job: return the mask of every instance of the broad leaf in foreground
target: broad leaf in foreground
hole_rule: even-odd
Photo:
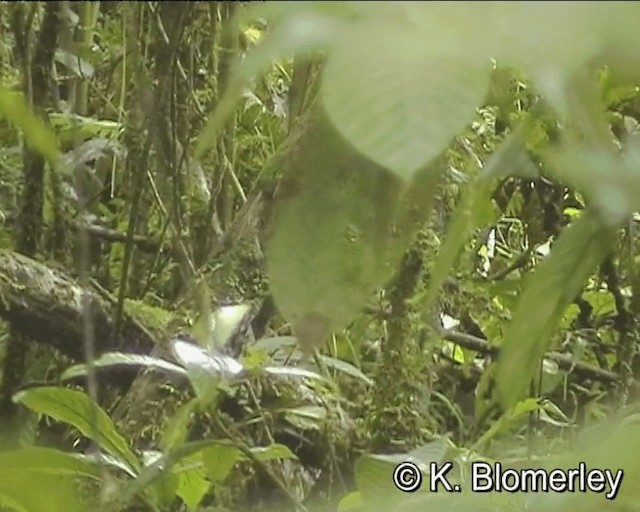
[[[275,195],[270,222],[265,233],[267,266],[272,293],[280,311],[291,324],[303,351],[308,353],[323,342],[327,334],[345,327],[362,308],[376,288],[384,285],[394,273],[401,258],[420,225],[430,213],[430,206],[439,174],[436,169],[420,172],[408,187],[386,169],[359,154],[336,131],[328,121],[321,106],[316,105],[301,123],[297,141],[281,157],[282,178]]]
[[[112,456],[125,463],[134,471],[139,470],[139,461],[126,442],[107,413],[96,404],[84,392],[58,387],[37,387],[18,392],[14,397],[15,402],[21,403],[36,413],[47,415],[56,420],[67,423],[78,429],[84,436],[95,441],[99,446]]]
[[[587,211],[564,231],[553,246],[550,254],[535,271],[523,293],[501,346],[501,351],[497,371],[497,387],[500,401],[506,410],[515,404],[526,391],[539,366],[539,361],[550,348],[550,344],[565,311],[582,289],[594,270],[604,259],[611,250],[615,232],[603,225],[599,217],[591,211]]]

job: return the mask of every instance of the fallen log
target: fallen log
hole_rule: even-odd
[[[83,360],[83,303],[89,304],[94,334],[96,354],[124,349],[128,352],[149,354],[163,336],[162,332],[155,332],[152,326],[144,325],[129,312],[124,311],[120,336],[115,333],[115,318],[116,304],[112,297],[96,283],[85,289],[74,279],[64,272],[15,252],[0,249],[0,317],[10,323],[16,330],[34,341],[55,347],[63,354],[75,360]]]

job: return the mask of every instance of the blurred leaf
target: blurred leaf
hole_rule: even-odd
[[[264,461],[279,459],[297,459],[297,456],[285,445],[275,443],[268,446],[262,447],[251,447],[250,450],[257,460]]]
[[[241,453],[235,446],[219,444],[202,451],[202,460],[204,464],[208,478],[214,482],[220,482],[224,481],[233,468],[235,464],[241,457]]]
[[[347,494],[341,499],[338,505],[337,512],[344,512],[361,510],[364,504],[363,502],[362,493],[359,491],[355,491]]]
[[[97,464],[84,458],[55,449],[42,447],[31,446],[11,451],[0,453],[0,466],[10,468],[15,471],[29,471],[47,473],[54,475],[79,476],[84,476],[99,480],[101,476],[100,468]]]
[[[188,507],[190,511],[196,511],[198,506],[211,488],[211,482],[206,479],[206,475],[205,468],[198,465],[198,457],[191,459],[188,457],[173,467],[172,471],[177,477],[178,481],[176,493]]]
[[[183,443],[187,437],[189,425],[195,412],[196,412],[200,403],[198,396],[181,405],[179,408],[169,420],[164,430],[160,443],[163,450],[168,451]]]
[[[601,316],[614,313],[616,312],[615,300],[612,295],[607,289],[602,291],[587,291],[582,294],[582,298],[588,302],[593,309],[592,314],[596,316]]]
[[[404,456],[403,460],[412,462],[419,466],[423,471],[428,472],[429,470],[429,466],[432,462],[439,464],[447,459],[451,452],[455,447],[450,441],[444,438],[439,438],[417,447]]]
[[[272,293],[280,311],[291,324],[303,352],[309,353],[324,342],[328,334],[346,326],[368,301],[372,292],[391,277],[405,250],[422,221],[430,214],[429,206],[433,197],[437,173],[433,171],[421,173],[409,188],[403,188],[400,182],[384,169],[359,155],[337,134],[317,106],[300,125],[300,130],[287,151],[279,156],[283,174],[275,195],[271,218],[265,234],[267,266]]]
[[[3,463],[0,467],[0,506],[5,510],[12,510],[20,512],[51,512],[55,511],[74,512],[85,512],[92,508],[87,497],[82,495],[79,491],[75,477],[67,475],[54,474],[37,470],[21,469],[17,470]]]
[[[501,178],[515,176],[533,180],[539,177],[539,169],[527,149],[526,142],[526,138],[531,131],[535,129],[535,117],[530,116],[526,118],[524,122],[519,125],[514,132],[509,134],[505,140],[504,139],[491,155],[483,172],[484,180],[490,177]]]
[[[259,370],[270,375],[284,377],[307,378],[316,380],[327,381],[327,379],[318,373],[301,368],[282,366],[278,367],[270,366],[268,367],[263,367]]]
[[[171,506],[175,498],[178,489],[179,481],[178,477],[173,472],[165,471],[159,477],[156,481],[152,482],[147,490],[147,494],[151,495],[154,503],[165,508]],[[148,468],[162,458],[162,452],[149,450],[142,451],[143,465]]]
[[[136,473],[140,468],[140,464],[136,456],[130,449],[126,441],[120,434],[109,416],[83,392],[69,389],[54,387],[37,387],[21,391],[14,395],[14,401],[22,404],[37,413],[49,416],[56,420],[67,423],[75,427],[86,437],[93,440],[108,453],[127,464]]]
[[[416,448],[409,453],[385,454],[369,454],[361,456],[356,462],[355,469],[355,477],[358,491],[368,510],[373,506],[377,510],[383,510],[406,497],[406,495],[397,489],[393,483],[392,475],[396,467],[401,463],[410,462],[414,464],[425,474],[429,473],[431,463],[440,464],[450,456],[455,446],[448,440],[440,438]],[[423,483],[422,491],[418,491],[418,495],[429,487]]]
[[[496,17],[493,21],[499,24],[494,34],[497,45],[495,58],[502,64],[524,69],[531,74],[535,86],[542,94],[562,115],[566,114],[566,88],[575,70],[593,58],[600,50],[601,39],[597,29],[598,22],[609,13],[599,5],[576,4],[576,9],[572,4],[559,2],[550,5],[550,9],[541,9],[533,2],[512,3],[498,2],[494,13]],[[516,25],[519,30],[511,30]]]
[[[185,443],[180,445],[173,450],[163,455],[141,471],[137,478],[133,481],[118,494],[110,504],[112,510],[119,510],[122,505],[128,502],[155,482],[168,470],[178,473],[189,470],[204,469],[202,458],[204,451],[211,449],[216,449],[221,446],[234,450],[238,453],[238,460],[244,460],[248,458],[242,451],[231,442],[224,440],[205,440]],[[266,447],[254,447],[248,448],[253,456],[262,461],[283,458],[297,458],[285,445],[273,444]]]
[[[590,200],[590,204],[598,209],[610,225],[616,225],[624,221],[635,211],[640,210],[640,143],[629,146],[623,154],[614,154],[605,150],[587,150],[576,145],[566,145],[550,150],[545,154],[550,164],[555,168],[558,175],[564,182],[580,191]]]
[[[406,495],[396,488],[393,482],[392,476],[394,471],[398,464],[404,462],[403,456],[366,454],[360,457],[356,461],[354,470],[357,489],[361,493],[365,506],[387,504],[387,506],[395,500],[398,500]]]
[[[56,138],[38,118],[31,113],[25,102],[22,94],[8,90],[0,86],[0,117],[3,117],[22,132],[28,144],[45,157],[50,162],[55,162],[58,157],[58,151]]]
[[[342,360],[327,356],[320,355],[319,358],[326,367],[340,372],[362,381],[368,385],[373,385],[373,381],[352,364]]]
[[[526,391],[537,367],[537,361],[549,350],[552,338],[566,309],[574,300],[595,268],[599,265],[612,248],[612,239],[615,233],[610,229],[602,226],[597,216],[592,212],[586,212],[563,231],[554,245],[550,255],[544,259],[531,277],[525,288],[501,346],[501,352],[497,369],[497,387],[501,404],[507,409],[516,402]]]
[[[108,120],[102,120],[70,113],[62,112],[49,112],[49,119],[52,126],[61,142],[70,142],[79,139],[87,139],[98,138],[117,139],[123,127],[119,122]]]
[[[490,427],[475,443],[472,447],[471,451],[477,452],[483,449],[489,442],[500,434],[508,430],[520,425],[520,420],[525,416],[542,408],[542,402],[535,398],[529,398],[518,402],[512,407],[500,416],[497,420],[492,423]]]
[[[512,420],[540,409],[541,405],[539,401],[535,398],[531,398],[519,402],[516,404],[509,416]]]
[[[309,405],[293,408],[288,408],[283,411],[285,417],[287,421],[296,427],[302,430],[307,430],[311,429],[316,430],[320,428],[327,416],[327,412],[325,408],[320,406]]]
[[[251,346],[249,350],[263,351],[269,354],[281,350],[285,350],[289,351],[296,346],[296,338],[292,336],[279,336],[275,337],[268,337],[257,340],[255,344]]]
[[[75,74],[76,77],[81,78],[91,78],[94,73],[94,68],[90,63],[71,53],[60,48],[57,48],[55,54],[55,61],[62,64]]]
[[[330,55],[323,75],[322,96],[329,117],[341,134],[368,158],[389,169],[404,181],[409,181],[418,171],[442,152],[454,137],[470,123],[488,90],[491,66],[488,55],[477,55],[474,50],[478,48],[463,36],[459,29],[460,17],[471,16],[477,9],[468,3],[464,10],[452,6],[449,10],[430,4],[418,4],[422,9],[408,3],[399,3],[398,9],[407,11],[407,18],[417,13],[427,14],[412,20],[377,17],[352,28],[339,37]],[[453,22],[454,12],[456,17],[455,34],[448,22]]]

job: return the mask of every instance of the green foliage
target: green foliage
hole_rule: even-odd
[[[390,12],[376,3],[367,13],[367,19],[351,27],[334,43],[323,75],[322,96],[329,117],[341,134],[358,150],[405,181],[410,181],[416,173],[432,160],[470,123],[488,88],[490,60],[480,58],[467,47],[463,52],[457,27],[454,41],[444,30],[448,23],[466,24],[476,12],[477,8],[473,7],[455,13],[445,9],[438,9],[423,18],[423,8],[406,4],[399,8],[402,12]]]
[[[54,387],[41,387],[21,391],[15,395],[15,401],[24,405],[33,411],[73,425],[85,436],[93,440],[108,453],[127,466],[130,471],[135,472],[140,468],[138,459],[128,446],[127,442],[118,432],[116,427],[108,415],[83,392],[69,389]]]
[[[96,483],[100,481],[101,474],[100,469],[96,464],[82,457],[47,448],[35,447],[27,447],[13,451],[0,453],[0,505],[19,512],[62,511],[86,511],[91,501],[87,495],[77,492],[79,482],[85,478]],[[37,482],[37,491],[33,488]]]
[[[108,415],[83,392],[61,388],[35,388],[17,393],[15,399],[35,412],[46,415],[75,427],[84,435],[93,440],[114,459],[103,458],[102,462],[125,471],[133,479],[123,493],[112,497],[112,506],[118,508],[142,492],[149,505],[155,508],[162,502],[167,507],[177,495],[191,510],[195,510],[213,483],[225,480],[237,462],[247,459],[262,462],[271,460],[297,457],[285,446],[276,444],[246,448],[227,441],[204,441],[185,443],[184,439],[189,419],[188,415],[198,406],[204,406],[202,401],[194,401],[176,414],[165,436],[166,452],[143,452],[142,461],[130,450]],[[85,510],[86,503],[72,486],[74,479],[82,477],[100,480],[102,475],[99,465],[87,458],[72,455],[58,450],[29,447],[0,455],[5,473],[3,481],[16,483],[4,489],[0,484],[0,502],[18,511],[36,512],[46,510]],[[29,497],[25,486],[34,476],[47,489],[57,481],[63,485],[51,497],[53,503]],[[114,364],[122,363],[112,356]],[[52,508],[44,508],[47,502]]]
[[[171,320],[171,315],[164,309],[158,307],[154,307],[141,301],[127,299],[124,306],[125,310],[140,320],[143,324],[148,326],[159,332],[163,332],[169,327]]]
[[[626,483],[638,477],[636,423],[611,426],[573,448],[562,443],[583,413],[586,423],[607,411],[599,402],[613,382],[621,388],[616,404],[630,400],[637,353],[637,218],[639,185],[638,4],[424,3],[268,2],[239,7],[226,32],[217,29],[227,4],[199,5],[182,19],[156,6],[105,7],[97,52],[57,50],[56,62],[71,71],[75,93],[91,79],[100,105],[84,104],[85,116],[50,109],[46,114],[55,136],[26,107],[23,95],[0,88],[0,115],[21,131],[26,142],[45,156],[51,167],[44,193],[57,234],[77,221],[66,217],[66,189],[57,180],[58,149],[88,138],[90,151],[76,162],[71,151],[64,162],[90,166],[104,154],[95,148],[126,135],[126,172],[117,172],[115,160],[98,193],[105,198],[88,221],[115,229],[92,247],[101,278],[144,323],[160,331],[169,330],[171,309],[197,274],[199,317],[192,329],[196,342],[174,339],[168,345],[177,364],[162,357],[108,352],[91,363],[68,367],[62,381],[125,365],[188,378],[189,387],[171,415],[162,409],[163,428],[153,425],[155,449],[143,450],[124,436],[125,421],[117,422],[83,392],[57,387],[26,388],[14,400],[36,413],[70,425],[105,451],[99,460],[34,447],[0,454],[0,505],[17,511],[88,510],[85,496],[74,488],[75,481],[116,483],[108,505],[115,511],[140,500],[157,512],[184,506],[192,512],[233,479],[234,467],[256,467],[291,500],[297,485],[288,470],[308,465],[297,452],[315,448],[325,459],[312,461],[332,480],[341,480],[345,461],[357,487],[343,497],[338,510],[486,510],[604,508],[598,496],[415,492],[411,497],[396,491],[390,476],[399,462],[412,461],[427,475],[429,462],[455,461],[455,482],[466,486],[470,461],[511,457],[547,467],[570,467],[579,459],[599,467],[623,467]],[[229,302],[227,293],[208,283],[221,266],[249,274],[257,264],[234,265],[224,248],[206,262],[218,233],[243,238],[230,219],[250,187],[266,200],[265,219],[243,219],[260,227],[269,287],[281,315],[271,322],[273,332],[249,347],[234,346],[253,309],[248,303],[210,309],[211,302]],[[388,439],[383,449],[390,452],[417,439],[438,439],[407,453],[371,453],[373,439],[347,439],[345,454],[339,453],[342,433],[329,428],[365,424],[371,416],[406,426],[408,439]],[[401,298],[388,287],[409,248],[426,275]],[[298,89],[301,69],[319,93],[300,119],[287,110],[285,97],[309,93]],[[17,197],[20,164],[2,154],[0,181]],[[635,510],[637,491],[627,484],[616,503]],[[234,274],[230,279],[244,295],[247,276]],[[333,336],[332,357],[314,352]],[[202,130],[204,102],[217,108]],[[315,84],[311,77],[307,62],[323,64]],[[124,254],[134,253],[134,270],[123,270]],[[296,454],[275,436],[296,438]],[[143,190],[133,190],[136,172],[145,173]],[[414,244],[427,223],[431,242]],[[139,193],[141,204],[128,213],[126,206]],[[230,66],[237,34],[243,46]],[[16,210],[2,203],[0,221]],[[154,84],[152,93],[139,86],[139,78]],[[433,336],[433,327],[444,317],[448,323]],[[0,241],[12,238],[1,222]],[[163,308],[148,308],[143,300],[151,298]],[[214,31],[197,19],[215,19]],[[293,128],[283,144],[286,120]],[[134,409],[151,405],[134,399]],[[30,492],[35,480],[43,493]],[[457,443],[438,436],[447,431]],[[609,257],[616,272],[604,268]]]
[[[33,148],[44,156],[51,162],[55,162],[58,156],[58,150],[56,138],[30,110],[25,103],[23,96],[19,93],[8,90],[0,86],[0,115],[22,131],[26,140]]]
[[[295,147],[282,155],[283,175],[274,199],[271,225],[266,234],[266,253],[271,289],[281,311],[290,321],[304,351],[308,351],[320,345],[329,333],[343,328],[363,306],[374,290],[390,278],[404,252],[404,243],[412,238],[428,211],[424,209],[434,197],[437,172],[427,168],[408,189],[395,178],[370,160],[363,159],[341,140],[321,112],[314,112],[314,116],[306,120]]]
[[[511,406],[522,396],[536,369],[531,363],[539,360],[549,347],[554,333],[566,309],[573,301],[597,265],[601,263],[612,249],[613,234],[609,228],[604,227],[591,214],[584,214],[561,235],[548,258],[542,262],[534,275],[530,284],[524,291],[502,344],[502,351],[497,375],[499,394],[504,406]],[[514,382],[513,375],[522,376]]]

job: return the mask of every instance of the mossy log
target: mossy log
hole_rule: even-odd
[[[83,304],[88,303],[94,334],[95,351],[98,355],[109,351],[120,350],[137,353],[150,353],[164,333],[155,331],[154,326],[144,325],[130,313],[124,312],[119,337],[115,329],[116,303],[110,295],[95,283],[84,289],[78,281],[62,271],[15,252],[2,250],[0,254],[0,316],[21,333],[34,341],[55,347],[63,354],[75,360],[83,360],[84,347]]]

